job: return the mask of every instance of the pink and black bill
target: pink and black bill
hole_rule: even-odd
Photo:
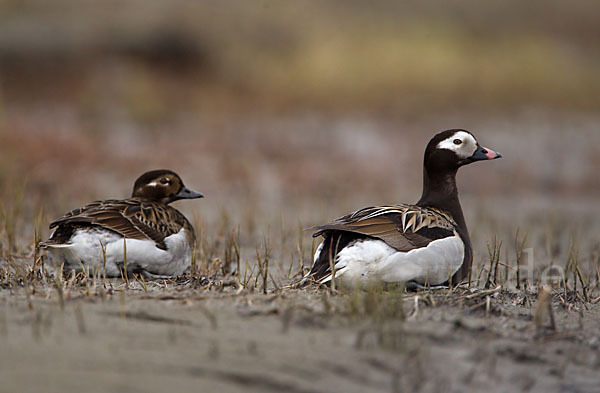
[[[478,146],[477,150],[475,152],[472,156],[467,159],[472,162],[476,161],[487,160],[491,160],[495,159],[502,158],[502,155],[500,153],[490,149],[482,146]]]

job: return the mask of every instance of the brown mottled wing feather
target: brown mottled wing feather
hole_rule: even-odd
[[[129,239],[148,240],[153,240],[159,248],[167,249],[163,239],[178,232],[184,225],[190,227],[183,215],[173,208],[157,203],[135,199],[95,201],[81,208],[73,210],[50,224],[50,228],[71,225],[79,226],[83,225],[98,226],[114,231]]]
[[[369,207],[339,218],[330,223],[312,228],[319,230],[312,236],[318,236],[330,231],[342,231],[355,233],[375,238],[382,240],[395,249],[406,252],[416,248],[424,247],[433,240],[453,235],[456,225],[450,216],[443,212],[433,209],[428,209],[410,205],[395,205],[391,206],[385,206]]]

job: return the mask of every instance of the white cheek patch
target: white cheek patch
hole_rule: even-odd
[[[146,186],[155,187],[163,187],[168,186],[171,184],[169,183],[165,184],[160,182],[156,180],[147,184]]]
[[[474,154],[477,148],[477,142],[473,136],[469,133],[464,131],[458,131],[448,138],[438,143],[437,148],[440,149],[446,149],[455,152],[458,157],[462,159],[468,158]],[[462,141],[462,143],[457,145],[453,142],[458,139]]]

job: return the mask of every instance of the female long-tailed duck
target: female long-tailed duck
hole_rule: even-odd
[[[499,153],[481,146],[470,132],[458,128],[437,133],[429,142],[424,155],[422,196],[415,205],[403,204],[384,206],[367,207],[339,218],[330,223],[314,227],[314,237],[321,236],[325,238],[315,252],[313,266],[306,278],[312,277],[318,283],[328,283],[333,277],[345,287],[364,287],[373,283],[393,283],[404,282],[414,287],[446,285],[459,282],[467,276],[471,267],[473,256],[470,238],[459,201],[455,176],[460,167],[476,161],[496,159],[502,157]]]
[[[50,228],[56,228],[48,240],[40,243],[40,247],[48,250],[54,262],[61,264],[68,270],[85,271],[90,275],[98,271],[109,277],[119,277],[126,267],[128,273],[140,273],[152,277],[179,276],[190,266],[195,239],[194,229],[184,215],[167,204],[182,199],[203,198],[202,194],[188,189],[177,174],[169,170],[154,170],[143,174],[135,182],[132,195],[130,199],[96,201],[74,210],[57,219],[50,224]]]

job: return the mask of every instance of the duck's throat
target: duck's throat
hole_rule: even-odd
[[[439,208],[455,202],[458,203],[458,192],[456,184],[456,170],[442,172],[430,173],[424,167],[423,174],[423,188],[422,195],[417,205],[436,207]]]
[[[428,207],[432,207],[443,210],[451,214],[458,225],[466,231],[466,225],[458,196],[458,192],[456,182],[456,170],[452,170],[443,172],[429,173],[424,167],[423,186],[422,196],[417,203],[418,206]]]

